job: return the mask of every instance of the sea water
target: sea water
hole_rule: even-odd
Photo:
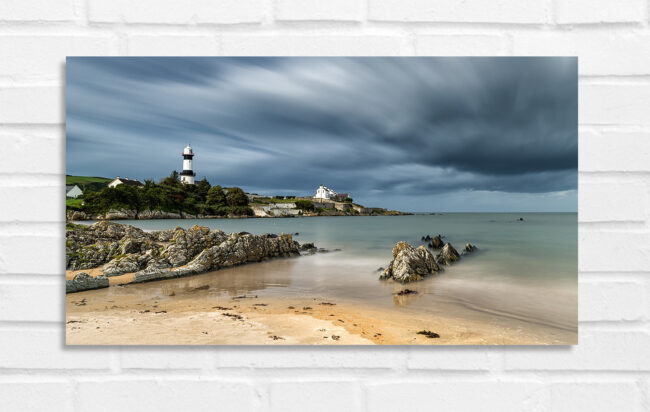
[[[299,243],[311,242],[330,252],[290,259],[278,259],[200,275],[204,281],[208,278],[211,293],[233,294],[248,293],[260,295],[291,297],[317,296],[329,299],[343,299],[353,302],[415,312],[482,318],[489,322],[497,321],[507,324],[509,319],[571,332],[577,332],[577,263],[578,245],[576,213],[475,213],[456,214],[420,214],[404,216],[317,217],[300,218],[144,220],[120,221],[146,230],[170,229],[178,226],[188,228],[196,224],[227,232],[274,233],[291,233]],[[461,261],[422,281],[405,285],[379,280],[380,267],[385,268],[391,260],[393,247],[400,240],[416,246],[423,245],[422,236],[439,234],[461,252],[467,242],[478,247],[477,251],[463,257]],[[407,287],[420,293],[416,295],[398,297],[394,293]],[[162,287],[162,281],[140,286],[148,290]],[[181,286],[192,278],[165,281]]]

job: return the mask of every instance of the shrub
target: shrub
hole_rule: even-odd
[[[218,207],[226,205],[226,196],[223,189],[219,184],[210,188],[207,193],[206,199],[206,203],[211,206]]]
[[[314,210],[314,206],[313,201],[300,199],[295,201],[296,206],[297,208],[302,210],[309,211]]]
[[[242,189],[237,187],[229,188],[226,197],[226,203],[230,206],[248,206],[248,198],[245,193]]]

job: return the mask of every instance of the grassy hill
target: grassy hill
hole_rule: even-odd
[[[75,176],[66,175],[66,185],[72,185],[76,184],[78,185],[82,184],[95,183],[97,182],[102,183],[106,183],[106,184],[110,183],[113,179],[101,177],[76,176]]]
[[[98,191],[102,189],[108,185],[113,179],[101,177],[75,176],[66,175],[66,185],[77,185],[83,190],[87,190]]]

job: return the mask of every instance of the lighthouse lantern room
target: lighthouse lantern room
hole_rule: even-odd
[[[183,159],[183,169],[180,175],[181,183],[188,184],[195,184],[195,174],[193,170],[192,160],[194,156],[193,150],[189,144],[184,148],[183,155],[182,153]]]

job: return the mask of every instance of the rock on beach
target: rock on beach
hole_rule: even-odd
[[[398,242],[393,249],[393,259],[381,275],[379,279],[393,279],[399,282],[406,283],[421,280],[425,277],[441,270],[433,255],[428,249],[421,245],[417,249],[405,242]]]
[[[460,255],[456,249],[449,243],[444,244],[438,254],[434,256],[426,247],[422,246],[416,248],[405,242],[399,241],[393,249],[393,259],[379,277],[383,280],[390,279],[403,283],[406,283],[421,280],[442,270],[441,266],[452,264],[460,259]],[[441,239],[440,234],[433,239]],[[476,247],[470,245],[472,249]]]
[[[301,247],[299,243],[294,241],[291,234],[271,235],[254,235],[247,233],[237,233],[227,234],[222,231],[196,225],[188,229],[177,227],[173,229],[149,232],[131,226],[104,221],[88,226],[78,226],[66,231],[66,269],[71,270],[89,269],[102,266],[102,276],[113,276],[135,272],[133,283],[195,274],[250,262],[256,262],[269,258],[299,255]],[[87,278],[81,277],[80,282],[86,282]]]

